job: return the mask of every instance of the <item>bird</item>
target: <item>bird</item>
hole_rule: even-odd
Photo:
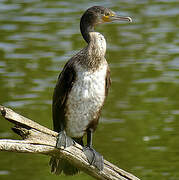
[[[90,165],[95,166],[99,171],[103,170],[104,163],[103,162],[103,156],[94,149],[92,145],[92,140],[93,134],[97,127],[101,111],[108,93],[111,83],[109,66],[105,58],[106,48],[106,41],[104,37],[101,33],[95,31],[94,29],[97,25],[115,21],[132,21],[131,17],[123,17],[118,15],[110,9],[102,6],[94,6],[87,9],[82,16],[80,22],[80,28],[83,39],[86,41],[87,45],[75,55],[67,61],[57,80],[53,95],[52,110],[54,131],[59,132],[56,147],[59,148],[63,146],[65,148],[77,143],[83,146],[83,150]],[[58,159],[55,157],[51,157],[50,164],[52,173],[59,174],[63,173],[67,175],[73,175],[79,172],[79,169],[75,167],[68,161],[64,159]],[[87,144],[84,147],[83,138],[86,134],[87,138]]]

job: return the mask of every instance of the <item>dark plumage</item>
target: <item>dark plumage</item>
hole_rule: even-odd
[[[105,57],[106,47],[106,42],[103,36],[99,33],[94,31],[94,27],[99,24],[116,20],[126,20],[131,21],[130,17],[122,17],[116,16],[114,12],[106,8],[99,6],[95,6],[88,9],[81,18],[80,25],[81,32],[83,37],[87,43],[87,46],[71,58],[66,64],[59,76],[53,95],[53,106],[52,104],[53,116],[54,130],[59,133],[57,144],[57,148],[62,146],[67,147],[73,144],[75,141],[83,146],[83,136],[87,133],[87,146],[84,147],[84,152],[88,159],[89,163],[95,166],[101,171],[103,168],[103,157],[92,148],[92,134],[95,130],[97,126],[103,104],[106,96],[107,96],[110,85],[110,71]],[[52,156],[50,163],[52,172],[59,174],[63,171],[66,175],[72,175],[78,172],[77,168],[72,166],[68,161],[54,158]]]

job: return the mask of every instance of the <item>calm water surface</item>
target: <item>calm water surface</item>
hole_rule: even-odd
[[[106,57],[111,67],[112,85],[108,99],[104,107],[100,123],[95,134],[94,143],[95,149],[101,153],[108,160],[122,168],[134,174],[143,180],[179,180],[179,127],[178,123],[179,113],[179,4],[177,0],[167,1],[163,0],[153,1],[122,0],[118,1],[113,0],[109,1],[66,1],[15,0],[11,1],[1,0],[0,5],[0,104],[10,107],[22,114],[52,129],[51,110],[51,96],[59,73],[68,59],[83,47],[85,43],[80,34],[79,27],[80,17],[84,10],[93,5],[101,5],[109,7],[123,15],[127,15],[133,17],[133,23],[122,23],[102,25],[96,29],[107,38],[107,52]],[[19,154],[0,152],[0,180],[7,180],[45,180],[66,179],[87,180],[92,178],[83,173],[73,177],[57,176],[50,174],[48,164],[49,158],[40,155]],[[1,118],[0,133],[0,138],[19,138],[10,131],[11,125]]]

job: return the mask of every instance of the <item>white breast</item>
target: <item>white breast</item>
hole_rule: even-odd
[[[66,130],[67,134],[71,137],[81,137],[84,135],[86,128],[90,122],[94,119],[95,119],[96,114],[100,109],[104,102],[105,98],[105,80],[107,69],[107,63],[106,63],[102,65],[94,72],[88,71],[83,68],[82,66],[78,65],[78,67],[76,67],[78,73],[77,74],[76,80],[69,94],[67,102],[67,119]]]

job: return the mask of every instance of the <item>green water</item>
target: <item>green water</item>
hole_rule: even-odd
[[[79,32],[79,23],[80,17],[84,10],[93,5],[101,5],[109,7],[123,15],[131,16],[134,23],[122,23],[102,25],[96,29],[107,38],[107,52],[106,56],[111,68],[112,86],[107,100],[103,109],[102,117],[94,138],[94,148],[108,160],[144,180],[179,180],[179,125],[178,121],[179,115],[179,4],[177,0],[166,1],[162,0],[155,1],[139,0],[84,1],[80,0],[75,1],[37,0],[20,1],[16,0],[0,0],[0,104],[7,106],[47,127],[52,128],[51,111],[51,98],[58,74],[67,60],[86,45]],[[57,176],[51,174],[48,165],[49,157],[39,155],[21,154],[0,152],[0,180],[54,180],[58,179],[81,180],[93,179],[84,173],[73,177]],[[0,138],[19,138],[10,130],[11,124],[0,118]]]

